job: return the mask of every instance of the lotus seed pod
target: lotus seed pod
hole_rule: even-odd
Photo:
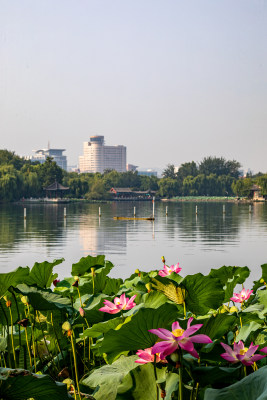
[[[265,283],[264,279],[262,277],[260,280],[260,283]]]
[[[224,308],[223,307],[220,311],[220,313],[226,313],[228,311]]]
[[[79,281],[79,276],[74,276],[74,279],[77,281]]]
[[[67,331],[71,330],[71,323],[70,325],[69,321],[65,321],[62,326],[62,330]]]
[[[95,276],[95,268],[93,267],[91,268],[92,276]]]
[[[22,295],[21,300],[24,305],[28,305],[29,304],[29,300],[28,296],[23,296]]]
[[[239,311],[237,307],[236,306],[232,306],[230,309],[230,313],[237,312]]]
[[[135,274],[139,274],[140,273],[139,269],[135,269]]]
[[[165,264],[165,260],[166,261],[164,256],[161,257],[163,264]]]
[[[70,337],[72,336],[72,330],[71,329],[67,331],[67,336]]]

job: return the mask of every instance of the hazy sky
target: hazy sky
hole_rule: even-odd
[[[0,0],[0,122],[1,148],[12,150],[21,155],[31,154],[33,149],[46,148],[49,139],[51,147],[65,148],[69,164],[77,164],[78,156],[82,154],[82,143],[94,134],[105,135],[106,145],[122,144],[127,146],[127,161],[140,166],[164,168],[168,163],[179,164],[192,160],[199,161],[208,155],[219,156],[240,161],[244,168],[250,168],[255,171],[267,172],[267,0],[15,0]]]

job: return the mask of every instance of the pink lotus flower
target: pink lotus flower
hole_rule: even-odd
[[[136,304],[133,300],[135,299],[136,295],[132,296],[130,299],[126,297],[124,293],[119,297],[114,298],[114,303],[111,302],[107,300],[104,300],[104,302],[105,306],[99,309],[99,311],[110,313],[110,314],[114,314],[118,313],[122,310],[129,310],[133,308]]]
[[[138,350],[136,354],[140,357],[140,358],[135,361],[136,363],[145,364],[150,362],[154,362],[156,356],[156,363],[160,362],[161,361],[165,363],[167,363],[167,360],[163,359],[161,359],[159,354],[152,354],[152,347],[151,347],[144,350]]]
[[[221,344],[226,351],[226,353],[221,354],[221,357],[231,363],[236,363],[240,361],[240,362],[246,366],[249,366],[261,359],[267,356],[265,355],[260,355],[258,354],[254,355],[259,346],[258,345],[254,346],[252,342],[249,348],[245,348],[244,343],[241,341],[237,342],[239,343],[234,343],[233,348],[233,349],[229,346],[223,343],[221,343]]]
[[[238,303],[242,303],[250,298],[250,297],[253,292],[252,290],[248,290],[242,289],[243,290],[239,293],[233,293],[234,296],[231,298],[229,299],[232,300],[234,302]]]
[[[160,358],[162,359],[176,351],[179,347],[184,350],[190,353],[193,357],[200,358],[194,347],[194,343],[212,343],[212,340],[206,335],[201,334],[189,337],[201,328],[203,324],[198,324],[190,326],[193,319],[191,317],[188,321],[186,330],[183,330],[177,321],[172,324],[172,331],[169,331],[163,328],[149,330],[149,332],[157,335],[160,339],[164,340],[155,344],[152,349],[152,354],[160,353]]]
[[[164,269],[159,271],[159,275],[163,277],[167,276],[168,275],[169,275],[174,272],[178,274],[178,273],[183,269],[179,267],[179,263],[175,264],[177,265],[172,265],[169,267],[166,265],[164,265]]]

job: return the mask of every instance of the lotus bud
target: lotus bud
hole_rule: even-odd
[[[23,296],[22,295],[21,300],[24,305],[29,305],[29,300],[28,296]]]
[[[70,325],[69,321],[65,321],[62,326],[62,330],[67,331],[71,330],[71,323]]]
[[[232,306],[230,309],[230,313],[238,312],[239,311],[237,307],[236,306]]]
[[[260,283],[264,283],[265,285],[265,282],[263,278],[261,278],[260,281]]]
[[[165,260],[166,261],[164,256],[161,257],[163,264],[165,264]]]
[[[65,379],[64,379],[63,383],[67,385],[67,390],[69,390],[71,386],[74,386],[74,381],[69,378]]]
[[[149,294],[150,291],[151,293],[152,287],[151,283],[147,283],[145,286]]]
[[[79,308],[79,312],[81,316],[81,317],[85,317],[85,312],[83,308],[81,307]]]
[[[170,359],[174,362],[177,363],[179,359],[179,356],[177,352],[175,352],[170,355]]]
[[[8,300],[6,302],[6,307],[10,308],[12,303],[10,302],[12,301]]]
[[[18,325],[19,325],[26,328],[28,325],[29,320],[30,319],[27,318],[23,319],[19,321],[18,320]]]
[[[95,269],[93,266],[91,269],[92,276],[95,277]]]

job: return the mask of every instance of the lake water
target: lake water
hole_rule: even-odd
[[[27,221],[23,215],[23,205],[0,205],[0,272],[8,272],[20,266],[33,266],[34,262],[51,261],[56,258],[65,258],[64,262],[55,268],[61,278],[70,275],[71,265],[84,256],[102,254],[116,266],[110,276],[127,278],[137,268],[145,271],[162,268],[161,256],[165,256],[167,265],[179,262],[184,274],[200,272],[207,274],[210,269],[226,265],[248,266],[252,271],[251,278],[256,278],[260,273],[260,265],[267,262],[267,204],[254,203],[250,214],[248,204],[225,203],[225,214],[223,214],[223,203],[198,203],[198,216],[195,212],[196,203],[171,203],[155,202],[155,222],[149,221],[113,220],[113,216],[133,216],[133,207],[136,206],[137,217],[146,217],[152,214],[152,204],[148,202],[122,202],[118,203],[101,204],[101,219],[98,215],[98,204],[89,204],[75,203],[64,205],[48,205],[37,204],[27,205]],[[67,210],[67,218],[64,220],[64,206]],[[168,216],[166,217],[166,206],[168,204]]]

